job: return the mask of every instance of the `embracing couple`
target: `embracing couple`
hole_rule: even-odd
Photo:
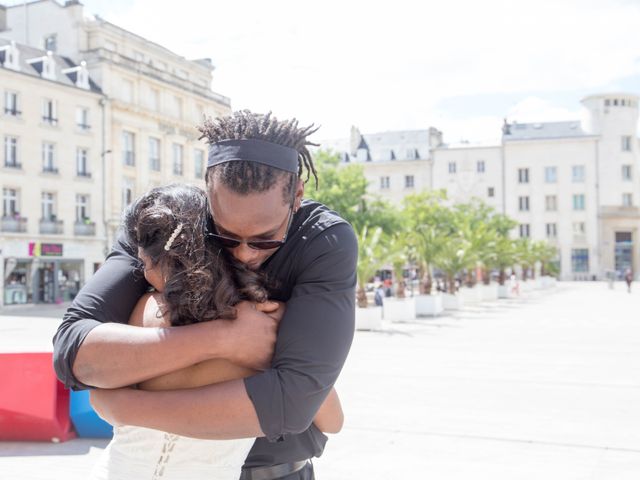
[[[343,415],[334,385],[353,341],[357,243],[351,225],[321,204],[303,198],[305,181],[316,174],[307,146],[312,127],[300,128],[297,121],[278,121],[275,117],[243,111],[205,122],[199,129],[209,145],[206,193],[195,187],[172,185],[155,188],[136,200],[125,213],[123,231],[103,265],[79,292],[54,337],[54,366],[59,377],[69,388],[92,388],[91,401],[98,414],[114,425],[114,436],[90,476],[94,479],[151,479],[228,480],[314,479],[311,458],[321,455],[329,433],[340,431]]]

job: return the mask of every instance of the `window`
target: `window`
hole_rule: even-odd
[[[195,178],[202,179],[204,178],[204,170],[205,172],[204,163],[204,150],[194,149],[194,172]]]
[[[530,183],[529,182],[529,169],[527,168],[520,168],[522,169],[518,169],[518,182],[522,184]]]
[[[630,207],[633,206],[632,194],[630,193],[623,193],[622,196],[622,205],[626,207]]]
[[[82,107],[76,107],[76,125],[80,130],[86,131],[90,129],[89,118],[89,109]]]
[[[174,105],[173,106],[173,112],[172,112],[176,117],[181,118],[182,118],[183,112],[183,103],[182,99],[178,97],[174,97],[173,100]]]
[[[610,99],[605,99],[604,103],[606,107],[607,106],[610,106]]]
[[[557,196],[553,195],[547,195],[545,198],[545,207],[546,211],[557,211]]]
[[[572,226],[573,228],[573,232],[574,236],[581,237],[585,236],[586,232],[585,223],[583,222],[574,222]]]
[[[56,52],[57,48],[57,39],[56,34],[50,34],[44,38],[43,47],[44,45],[44,50],[49,51]]]
[[[133,82],[129,80],[123,79],[121,85],[121,99],[128,103],[133,103],[134,97],[133,91],[134,87]]]
[[[18,191],[15,189],[7,188],[3,188],[3,217],[13,218],[19,215],[18,204]]]
[[[388,176],[383,176],[381,177],[380,178],[380,189],[389,189],[390,187],[390,177]]]
[[[556,183],[557,181],[557,168],[555,167],[545,167],[545,182],[548,183]]]
[[[18,93],[10,91],[5,91],[5,97],[4,112],[5,114],[17,117],[22,113],[18,110]]]
[[[160,139],[151,137],[149,139],[149,168],[153,171],[160,171],[161,169],[160,143]]]
[[[183,175],[183,146],[179,144],[174,143],[172,148],[173,152],[173,175]]]
[[[485,173],[485,161],[481,160],[477,161],[477,173]]]
[[[55,194],[48,192],[43,192],[41,199],[41,216],[42,220],[48,221],[52,221],[56,219],[55,211]]]
[[[49,99],[45,99],[43,102],[42,121],[50,125],[57,125],[58,122],[56,108],[56,104],[54,100]]]
[[[88,166],[88,150],[85,148],[77,148],[76,153],[76,170],[77,176],[87,177],[91,177]]]
[[[519,199],[519,211],[529,211],[529,197],[527,196],[520,196]]]
[[[572,272],[577,273],[584,273],[589,271],[589,254],[588,249],[581,248],[577,249],[572,249],[571,259],[572,263]]]
[[[488,187],[488,189],[487,193],[488,197],[493,198],[495,195],[495,191],[494,187]]]
[[[414,176],[412,175],[405,175],[405,188],[414,188]]]
[[[519,234],[520,238],[526,238],[530,237],[530,225],[528,224],[520,224],[519,227]]]
[[[21,166],[18,162],[18,138],[13,136],[5,136],[4,141],[4,166],[12,168],[21,168]]]
[[[546,237],[552,239],[557,238],[557,224],[555,223],[547,223],[546,226]]]
[[[89,203],[89,195],[81,194],[76,194],[76,222],[81,223],[90,220]]]
[[[451,174],[455,174],[456,172],[456,162],[449,162],[448,165],[448,172]]]
[[[123,182],[122,197],[123,209],[132,203],[134,196],[134,181],[126,177]]]
[[[123,164],[129,166],[135,166],[135,134],[127,131],[122,131]]]
[[[625,181],[631,181],[632,179],[632,165],[622,165],[622,180]]]
[[[160,93],[158,90],[154,89],[150,89],[149,92],[149,107],[151,110],[158,111],[160,110]]]
[[[573,210],[585,210],[585,195],[583,194],[574,194],[573,197]]]
[[[630,136],[622,136],[621,139],[621,145],[622,151],[632,151],[632,137]]]
[[[572,166],[572,181],[575,183],[581,183],[585,181],[585,167],[582,165],[576,165]]]
[[[54,173],[58,173],[55,163],[55,144],[47,142],[43,142],[42,147],[42,158],[43,172]]]

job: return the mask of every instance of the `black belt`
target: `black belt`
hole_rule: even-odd
[[[281,464],[265,467],[255,467],[246,469],[242,469],[240,480],[275,480],[299,471],[303,469],[306,465],[311,463],[310,460],[303,460],[303,461]]]

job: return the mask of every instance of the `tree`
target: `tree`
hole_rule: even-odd
[[[445,197],[444,191],[422,192],[405,197],[402,217],[407,228],[407,244],[415,250],[423,276],[420,288],[420,292],[427,295],[431,294],[433,279],[432,269],[435,262],[448,239],[446,237],[446,227],[448,210],[441,204]]]
[[[357,280],[358,286],[356,295],[358,307],[365,308],[369,305],[366,295],[366,284],[375,274],[382,260],[383,254],[382,231],[381,227],[370,227],[366,225],[356,232],[358,239],[358,249]]]
[[[496,239],[494,247],[495,254],[491,262],[487,267],[498,269],[499,273],[498,281],[499,285],[504,285],[506,280],[506,268],[513,266],[517,259],[517,253],[514,241],[510,237],[510,233],[517,224],[517,222],[506,215],[500,214],[495,214],[490,221],[491,228],[496,232]]]
[[[399,213],[393,206],[384,200],[367,194],[368,183],[361,165],[353,164],[340,164],[339,156],[331,151],[319,150],[314,155],[314,164],[318,173],[319,181],[318,189],[314,191],[306,191],[307,195],[334,210],[352,225],[357,232],[367,225],[379,225],[386,234],[392,234],[400,228]]]

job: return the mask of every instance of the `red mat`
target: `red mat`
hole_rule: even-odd
[[[0,440],[51,441],[55,442],[68,440],[75,437],[69,416],[69,393],[55,375],[52,364],[52,353],[0,353]]]

